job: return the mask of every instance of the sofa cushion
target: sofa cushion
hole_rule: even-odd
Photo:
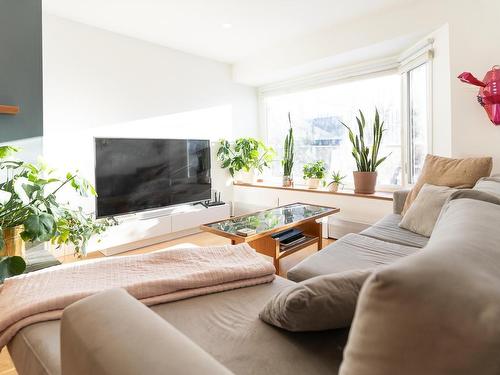
[[[424,247],[428,243],[429,238],[400,227],[399,224],[402,220],[402,216],[397,214],[389,214],[382,218],[382,219],[360,233],[362,235],[392,243],[420,248]]]
[[[458,190],[446,187],[425,184],[420,191],[417,197],[413,203],[408,209],[399,225],[400,227],[424,236],[430,237],[443,206],[452,193]]]
[[[310,256],[287,272],[287,279],[299,282],[317,276],[353,270],[371,269],[375,267],[391,263],[400,258],[414,253],[419,250],[418,248],[400,245],[386,242],[358,234],[348,234],[316,253]]]
[[[457,188],[472,188],[481,177],[486,177],[490,175],[492,168],[492,157],[476,158],[455,159],[431,155],[427,155],[420,175],[415,185],[409,194],[404,205],[403,214],[407,211],[417,196],[420,190],[425,183],[441,186],[445,186]]]
[[[348,327],[352,321],[359,292],[363,283],[372,272],[371,268],[363,270],[356,270],[319,276],[306,280],[282,290],[269,301],[259,315],[262,320],[270,324],[293,332],[308,331],[315,331]]]
[[[476,190],[481,191],[492,194],[498,196],[500,196],[500,176],[493,176],[491,177],[485,177],[480,179],[475,185],[473,189]]]
[[[374,272],[365,283],[360,294],[340,373],[344,375],[379,375],[394,374],[417,375],[439,375],[443,374],[466,375],[474,374],[491,375],[500,373],[500,250],[500,232],[497,227],[500,220],[500,205],[465,198],[452,200],[443,208],[443,213],[426,248],[420,252]]]

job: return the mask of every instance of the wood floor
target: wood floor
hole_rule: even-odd
[[[117,255],[118,256],[147,253],[163,249],[174,246],[181,246],[184,244],[192,244],[200,246],[210,246],[215,245],[230,244],[230,240],[210,233],[201,233],[158,244],[145,247]],[[288,257],[282,260],[280,264],[282,277],[292,267],[299,262],[316,251],[315,245],[307,248]],[[3,350],[0,354],[0,375],[18,375],[8,354],[7,350]],[[59,258],[60,262],[67,263],[78,261],[72,254],[68,254]],[[94,252],[88,255],[87,259],[93,259],[103,257],[102,253]],[[323,246],[326,246],[334,240],[324,239]]]

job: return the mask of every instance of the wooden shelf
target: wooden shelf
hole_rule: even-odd
[[[18,114],[20,110],[19,107],[20,106],[1,105],[0,106],[0,114],[4,114],[13,115]]]
[[[373,194],[362,194],[356,193],[350,189],[346,189],[340,190],[336,192],[331,192],[324,188],[310,189],[305,186],[301,185],[297,185],[293,187],[284,187],[278,184],[265,182],[261,183],[248,183],[234,182],[233,185],[238,186],[256,188],[262,188],[284,190],[306,192],[311,193],[315,193],[337,195],[349,196],[365,198],[382,200],[391,201],[393,200],[393,193],[389,192],[376,192]]]

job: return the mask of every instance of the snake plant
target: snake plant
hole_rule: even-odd
[[[283,171],[283,175],[287,177],[291,177],[293,168],[294,160],[294,140],[293,131],[290,112],[288,114],[289,126],[288,134],[285,139],[284,146],[284,157],[282,161]]]
[[[358,128],[358,135],[348,126],[342,122],[342,123],[347,129],[349,133],[349,138],[353,146],[352,153],[357,165],[357,170],[360,172],[375,172],[378,166],[387,159],[390,154],[379,159],[378,156],[383,134],[385,132],[384,125],[384,121],[380,121],[379,111],[376,108],[375,113],[375,117],[373,125],[373,141],[371,147],[367,147],[365,140],[365,131],[366,121],[363,112],[359,109],[359,116],[356,117]]]

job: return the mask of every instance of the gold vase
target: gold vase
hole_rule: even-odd
[[[4,243],[4,248],[0,252],[0,256],[18,256],[25,257],[25,243],[20,234],[24,230],[23,225],[19,225],[15,227],[3,229]]]

